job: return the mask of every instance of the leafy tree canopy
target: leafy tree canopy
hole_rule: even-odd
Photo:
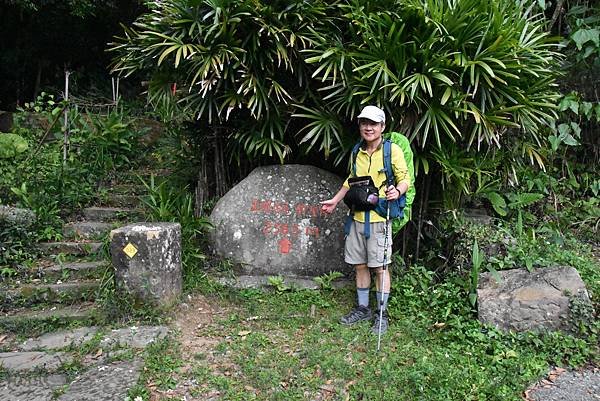
[[[559,59],[556,42],[549,37],[542,18],[533,14],[528,2],[460,0],[384,0],[375,2],[363,0],[314,1],[210,0],[166,0],[147,2],[150,12],[141,16],[111,48],[115,53],[113,68],[124,75],[143,70],[151,74],[150,99],[192,119],[203,119],[230,129],[234,142],[253,155],[276,155],[283,161],[292,144],[301,143],[308,149],[318,149],[327,156],[332,153],[342,156],[356,135],[347,127],[363,104],[376,104],[386,108],[390,129],[400,129],[423,148],[441,148],[446,142],[460,142],[472,146],[500,144],[502,137],[511,131],[535,139],[553,122],[558,94],[555,83]]]

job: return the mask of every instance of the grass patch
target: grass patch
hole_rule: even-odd
[[[451,278],[437,284],[424,268],[413,268],[394,280],[394,295],[390,302],[391,328],[383,337],[381,352],[376,353],[377,337],[370,332],[370,323],[348,327],[338,324],[338,318],[354,304],[354,290],[348,289],[323,291],[293,290],[264,292],[257,290],[222,290],[210,296],[210,303],[224,313],[215,316],[211,323],[198,328],[193,334],[199,339],[211,339],[212,343],[193,354],[179,354],[181,345],[172,341],[157,344],[151,354],[150,368],[145,372],[145,381],[169,390],[174,397],[208,399],[212,397],[229,400],[380,400],[521,400],[523,390],[546,374],[550,365],[578,367],[590,362],[599,363],[597,334],[591,331],[574,335],[564,334],[504,333],[482,325],[476,320],[460,280]],[[151,393],[138,391],[137,395],[147,400]]]

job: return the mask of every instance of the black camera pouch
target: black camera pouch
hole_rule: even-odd
[[[379,190],[374,184],[372,178],[369,176],[363,176],[359,177],[354,177],[347,180],[350,187],[344,198],[344,202],[351,210],[358,211],[365,211],[374,210],[376,207],[378,202]]]

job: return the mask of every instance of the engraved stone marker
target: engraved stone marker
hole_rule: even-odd
[[[110,249],[112,261],[115,271],[116,288],[144,302],[161,305],[171,304],[180,294],[182,289],[181,248],[181,227],[179,223],[137,223],[110,231],[111,242]]]
[[[262,277],[258,282],[265,282],[265,277],[281,275],[287,278],[311,278],[333,271],[348,272],[349,268],[343,261],[344,233],[343,229],[347,207],[341,202],[332,216],[323,213],[319,202],[331,198],[341,187],[342,179],[326,171],[312,166],[300,165],[276,165],[258,168],[221,198],[211,214],[211,220],[215,226],[212,238],[214,249],[220,255],[231,259],[241,266],[243,276]]]

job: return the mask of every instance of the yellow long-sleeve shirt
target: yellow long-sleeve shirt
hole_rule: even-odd
[[[383,185],[386,180],[385,170],[383,162],[383,147],[381,143],[378,148],[370,155],[364,150],[360,148],[356,158],[356,176],[370,176],[373,180],[375,186],[379,188],[379,198],[385,198],[385,193],[386,185]],[[409,188],[411,184],[410,178],[402,149],[397,144],[391,143],[391,158],[392,168],[396,182],[396,187],[401,183],[406,183]],[[379,216],[375,211],[370,211],[370,222],[381,222],[385,221],[385,217]],[[360,222],[365,222],[365,212],[359,211],[354,213],[354,220]],[[355,176],[352,173],[346,180],[342,186],[349,188],[348,179]]]

